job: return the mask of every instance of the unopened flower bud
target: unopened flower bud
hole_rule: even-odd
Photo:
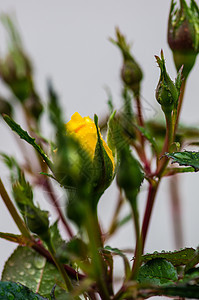
[[[121,72],[121,77],[126,86],[130,88],[133,92],[136,97],[139,94],[140,90],[140,83],[143,77],[143,74],[141,69],[139,65],[133,57],[130,52],[130,46],[127,42],[125,36],[121,34],[120,30],[117,27],[116,32],[117,39],[115,42],[112,38],[111,41],[112,42],[119,47],[122,53],[123,57],[123,66]]]
[[[144,176],[142,172],[141,171],[140,166],[138,162],[132,155],[129,149],[126,145],[126,147],[122,148],[120,152],[120,163],[117,174],[117,183],[120,188],[124,190],[126,196],[130,201],[134,201],[135,197],[136,197],[143,180]]]
[[[177,72],[183,64],[184,66],[183,71],[183,75],[186,79],[195,62],[195,60],[199,50],[199,10],[194,0],[191,0],[190,8],[187,4],[185,0],[180,0],[180,9],[175,9],[176,3],[172,0],[171,5],[168,24],[168,42],[170,47],[173,52],[174,61],[176,66]]]
[[[140,83],[142,79],[143,75],[141,69],[134,59],[130,59],[132,60],[125,60],[121,71],[121,76],[124,83],[133,91],[135,95],[138,95],[140,90]]]
[[[163,51],[161,51],[161,59],[157,56],[155,56],[156,59],[161,71],[160,76],[159,82],[156,89],[156,98],[159,103],[161,106],[164,113],[169,113],[173,110],[174,106],[178,100],[179,94],[179,92],[173,81],[170,78],[166,70],[165,62],[163,54]]]

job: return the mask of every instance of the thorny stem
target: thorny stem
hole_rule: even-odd
[[[8,194],[0,178],[0,194],[8,210],[16,224],[18,228],[24,237],[26,237],[32,240],[31,235],[24,222],[20,216],[19,215]]]
[[[175,122],[174,135],[176,134],[177,129],[179,121],[180,113],[182,108],[183,98],[184,100],[184,95],[186,84],[186,80],[185,78],[182,82],[180,93],[180,94],[178,102],[177,114]]]

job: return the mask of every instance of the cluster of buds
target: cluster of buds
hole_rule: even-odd
[[[174,60],[177,70],[179,70],[183,64],[184,65],[183,74],[184,78],[186,79],[194,64],[197,55],[199,50],[199,10],[197,5],[194,0],[191,0],[189,8],[185,0],[180,0],[180,5],[179,9],[175,9],[176,3],[172,0],[171,5],[168,24],[168,42],[171,49],[173,53]]]

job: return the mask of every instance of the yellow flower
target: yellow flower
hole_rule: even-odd
[[[96,146],[98,137],[97,136],[97,130],[95,124],[92,119],[89,118],[91,117],[86,117],[82,118],[78,112],[74,113],[70,120],[66,125],[67,132],[72,135],[78,140],[80,144],[90,155],[92,159],[93,160],[95,153]],[[103,146],[112,163],[113,167],[113,171],[114,169],[115,164],[114,162],[114,158],[111,150],[103,139],[101,135],[102,134],[100,134]]]

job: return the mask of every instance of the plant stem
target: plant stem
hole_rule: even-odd
[[[161,181],[157,180],[159,181],[154,181],[150,182],[148,195],[146,208],[145,211],[142,228],[141,235],[142,250],[141,253],[143,253],[145,245],[147,235],[150,221],[151,216],[154,203],[156,194],[158,189],[159,183]],[[137,251],[138,245],[136,245],[136,253]]]
[[[86,208],[85,206],[85,214],[86,212],[85,221],[85,225],[87,232],[89,240],[89,248],[91,252],[92,263],[93,267],[93,275],[96,282],[98,286],[100,295],[103,300],[108,300],[110,299],[108,289],[106,283],[106,278],[107,276],[105,263],[99,253],[99,249],[104,247],[103,246],[97,215],[97,208],[92,210],[91,209],[89,205],[88,204]]]
[[[179,99],[178,101],[177,114],[175,122],[174,135],[176,134],[177,129],[179,120],[180,114],[182,108],[183,98],[184,100],[184,95],[186,84],[186,77],[182,82],[180,93]]]
[[[140,265],[142,252],[142,243],[140,233],[139,216],[138,210],[137,207],[137,201],[135,198],[134,201],[132,203],[132,207],[134,223],[136,236],[136,251],[135,258],[132,270],[131,279],[132,280],[136,280]]]
[[[137,116],[138,124],[143,127],[144,127],[144,121],[142,113],[141,101],[140,100],[140,95],[138,95],[135,97],[137,108]]]
[[[8,210],[17,226],[20,231],[24,237],[27,237],[28,239],[32,239],[31,235],[24,222],[18,213],[9,196],[0,178],[0,194]]]
[[[176,175],[174,176],[173,176],[169,183],[170,184],[171,200],[171,211],[173,223],[174,232],[175,244],[176,249],[181,249],[179,248],[183,247],[183,232],[182,227],[181,208],[181,203],[179,195],[178,182],[178,176]]]
[[[66,286],[67,291],[71,292],[73,291],[73,287],[70,279],[68,276],[68,275],[65,270],[63,265],[58,261],[56,257],[54,248],[50,239],[49,242],[46,242],[48,247],[49,253],[50,251],[51,257],[52,257],[57,268],[60,273],[61,274]],[[80,299],[79,297],[75,297],[75,299]]]
[[[160,157],[164,155],[166,151],[167,152],[168,152],[171,145],[174,139],[174,130],[173,121],[171,113],[167,113],[169,114],[165,114],[166,120],[166,134],[165,141],[162,152],[160,156]],[[157,169],[156,173],[159,178],[161,177],[168,163],[168,158],[164,157],[162,157],[161,160],[158,161]]]

